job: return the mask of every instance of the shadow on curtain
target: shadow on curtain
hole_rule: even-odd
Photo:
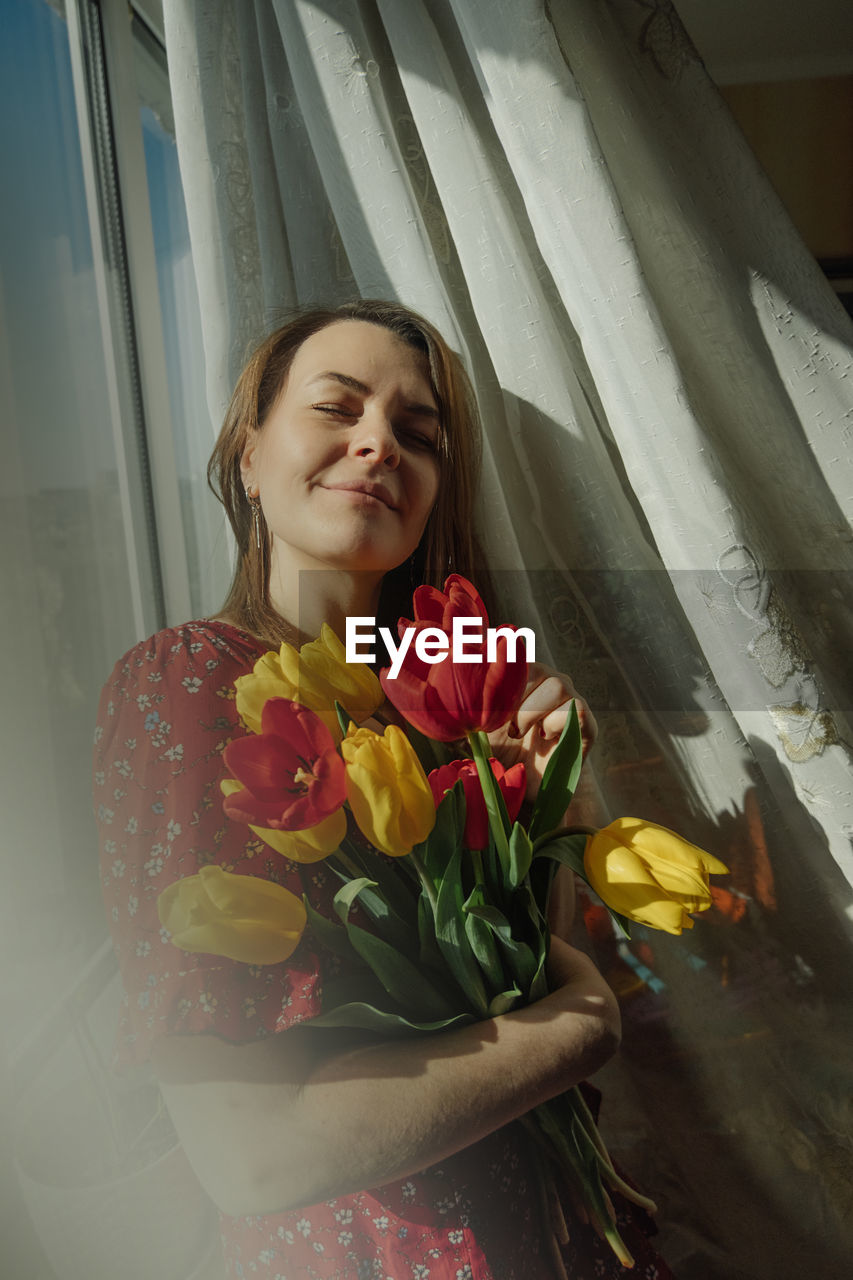
[[[594,766],[600,804],[611,813],[637,813],[677,829],[727,862],[732,874],[700,928],[677,940],[637,928],[630,946],[617,942],[592,901],[583,910],[599,963],[621,997],[626,1028],[621,1058],[603,1071],[605,1136],[634,1177],[661,1201],[661,1248],[676,1273],[691,1280],[765,1280],[846,1273],[853,1213],[853,1018],[848,1000],[853,878],[849,698],[844,657],[850,650],[852,329],[718,97],[668,0],[407,0],[313,1],[184,0],[165,9],[179,151],[204,322],[211,420],[218,421],[248,346],[294,305],[392,295],[427,315],[463,354],[478,390],[487,439],[479,526],[509,615],[533,627],[555,665],[572,673],[603,726]]]

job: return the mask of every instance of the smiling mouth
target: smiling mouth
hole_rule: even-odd
[[[354,501],[363,501],[365,504],[383,506],[392,511],[397,510],[388,492],[383,486],[354,483],[350,484],[344,483],[330,486],[322,486],[332,491],[345,493],[351,496]]]

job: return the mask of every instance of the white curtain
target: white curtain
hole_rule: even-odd
[[[736,128],[667,0],[170,0],[165,21],[177,135],[202,312],[212,421],[218,422],[248,346],[295,304],[332,303],[356,296],[396,297],[428,316],[463,355],[478,391],[488,440],[479,527],[512,618],[532,624],[555,665],[571,672],[603,724],[595,769],[606,809],[664,821],[724,858],[733,873],[711,917],[680,941],[645,934],[630,949],[602,940],[598,959],[623,996],[627,1029],[621,1062],[603,1074],[611,1141],[635,1176],[663,1200],[662,1248],[685,1277],[829,1275],[841,1250],[851,1197],[850,1016],[847,999],[853,874],[849,694],[853,385],[853,330]]]

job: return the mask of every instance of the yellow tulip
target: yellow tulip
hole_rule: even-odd
[[[729,870],[722,862],[663,827],[640,819],[624,817],[611,823],[587,840],[584,856],[584,867],[590,884],[606,905],[633,920],[673,934],[694,926],[689,913],[705,911],[711,904],[708,874],[724,874]]]
[[[427,838],[435,823],[436,809],[429,783],[416,754],[404,732],[396,726],[389,725],[381,736],[369,729],[351,726],[340,747],[346,766],[347,799],[360,829],[378,849],[392,857],[408,855],[414,846]]]
[[[274,964],[286,960],[296,949],[306,926],[306,911],[301,899],[279,884],[257,877],[230,873],[215,865],[201,867],[197,874],[178,880],[160,894],[157,902],[160,921],[172,936],[172,942],[185,951],[214,954],[250,964]]]
[[[282,644],[280,653],[268,652],[257,661],[251,674],[239,677],[235,682],[237,710],[248,728],[258,734],[261,730],[261,713],[264,704],[269,697],[285,697],[308,707],[318,713],[339,743],[341,734],[334,706],[337,700],[357,723],[372,715],[385,699],[379,680],[366,663],[346,663],[345,647],[329,626],[324,623],[319,638],[306,644],[298,652],[292,645]]]
[[[315,826],[291,832],[248,824],[251,831],[276,851],[292,861],[305,864],[320,861],[339,848],[346,833],[346,819],[343,807]],[[224,795],[232,794],[242,789],[242,785],[237,779],[224,779],[219,785]]]

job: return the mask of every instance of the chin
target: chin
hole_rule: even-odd
[[[338,570],[352,572],[366,572],[383,575],[403,564],[411,553],[408,548],[394,549],[382,543],[358,541],[344,548],[339,543],[326,549],[318,558],[329,567]]]
[[[384,531],[361,524],[347,527],[339,524],[319,530],[302,529],[302,538],[277,536],[278,552],[286,559],[293,557],[304,566],[343,572],[362,572],[382,576],[403,564],[416,548],[417,544],[410,545],[408,540],[388,535],[389,531]]]

